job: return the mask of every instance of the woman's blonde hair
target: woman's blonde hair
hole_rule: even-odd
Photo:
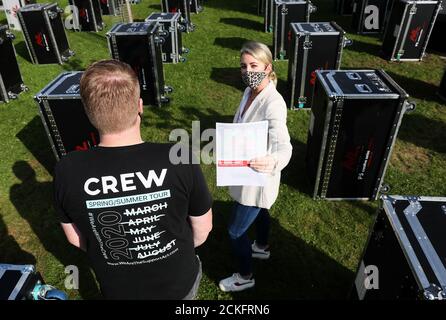
[[[269,75],[269,79],[277,86],[277,76],[274,70],[272,54],[269,48],[264,44],[259,42],[253,41],[247,41],[243,46],[240,52],[240,57],[244,54],[249,54],[257,60],[267,65],[271,64],[272,70]]]

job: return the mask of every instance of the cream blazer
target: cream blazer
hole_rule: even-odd
[[[264,187],[250,186],[233,186],[229,187],[229,192],[232,199],[246,206],[252,206],[269,209],[274,203],[278,195],[280,183],[281,171],[286,167],[290,160],[292,153],[292,147],[288,130],[286,123],[287,115],[287,109],[286,104],[282,96],[276,89],[275,84],[271,81],[254,100],[249,108],[241,118],[240,116],[251,91],[249,87],[245,90],[242,100],[232,122],[245,122],[268,121],[268,154],[272,155],[276,161],[276,166],[272,173],[267,178],[267,183]]]

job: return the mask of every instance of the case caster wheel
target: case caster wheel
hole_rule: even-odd
[[[273,26],[269,26],[268,31],[270,33],[274,32],[273,31]]]
[[[280,60],[284,60],[285,55],[284,52],[280,52],[279,54],[279,58]]]
[[[187,31],[187,27],[185,25],[181,24],[180,24],[178,28],[179,31],[182,32],[186,32]]]
[[[185,57],[180,57],[179,62],[185,63],[187,60]]]
[[[408,102],[406,106],[406,112],[413,112],[416,108],[416,103],[413,101],[409,102]]]
[[[20,85],[22,91],[24,92],[28,92],[29,90],[29,89],[26,85],[22,84],[21,83],[21,87]]]
[[[180,53],[185,54],[187,54],[191,51],[187,48],[185,48],[183,47],[181,51],[183,51]]]
[[[172,93],[173,92],[173,88],[170,86],[165,86],[164,88],[164,92],[167,93]]]
[[[6,31],[6,37],[11,40],[15,40],[16,38],[16,36],[12,33],[8,31],[7,33]]]
[[[170,102],[170,98],[163,96],[162,96],[160,100],[160,103],[163,104],[168,104]]]
[[[344,48],[352,45],[353,44],[353,40],[346,38],[344,40],[343,46]]]
[[[8,97],[10,100],[14,100],[18,98],[18,95],[12,92],[8,92]]]
[[[390,189],[390,186],[386,184],[383,184],[380,189],[380,193],[385,194],[389,193]]]

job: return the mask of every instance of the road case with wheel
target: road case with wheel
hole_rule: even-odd
[[[156,22],[135,22],[129,24],[119,23],[113,26],[107,34],[109,48],[112,58],[128,63],[135,71],[139,78],[141,90],[141,97],[146,105],[153,105],[160,106],[169,102],[169,98],[165,94],[171,91],[170,87],[165,86],[164,81],[164,72],[161,52],[161,47],[168,35],[164,32],[160,32],[160,25]]]
[[[162,61],[165,63],[173,63],[184,62],[187,60],[182,55],[187,52],[187,49],[183,48],[182,41],[182,34],[185,30],[184,25],[180,24],[180,20],[181,16],[180,13],[153,13],[148,17],[146,18],[145,22],[152,22],[154,21],[160,23],[160,31],[164,31],[168,33],[167,39],[163,42],[162,49]]]
[[[430,35],[442,4],[438,1],[424,0],[411,1],[413,0],[395,0],[389,17],[383,41],[382,50],[384,57],[392,61],[421,61],[425,53],[426,47],[429,41]]]
[[[189,0],[190,2],[190,9],[191,13],[193,13],[197,14],[203,11],[204,9],[201,0]]]
[[[375,200],[383,189],[383,180],[400,125],[405,111],[413,109],[415,104],[407,102],[408,94],[382,70],[317,70],[316,74],[317,78],[315,86],[309,126],[306,159],[308,174],[313,187],[313,195],[315,199]]]
[[[175,13],[178,12],[181,14],[182,18],[182,22],[186,27],[186,32],[190,32],[194,31],[195,27],[196,26],[192,23],[191,16],[191,7],[190,0],[162,0],[161,3],[162,11],[165,12]]]
[[[76,8],[75,16],[73,26],[74,29],[80,31],[92,31],[97,32],[103,30],[104,24],[102,17],[100,0],[69,0],[70,5],[75,6]]]
[[[351,299],[373,300],[446,300],[446,243],[444,239],[444,230],[446,226],[446,198],[434,197],[404,196],[382,196],[382,207],[377,216],[357,270],[356,278],[351,293]]]
[[[309,22],[310,17],[310,13],[314,12],[316,8],[310,1],[296,0],[275,0],[273,6],[274,18],[273,51],[274,59],[288,59],[289,40],[291,35],[290,24],[293,22]]]
[[[39,107],[39,112],[53,151],[58,160],[69,152],[77,150],[86,150],[99,144],[99,135],[97,131],[90,122],[84,110],[80,95],[80,80],[83,72],[76,71],[74,72],[65,72],[61,74],[51,82],[34,97]]]
[[[70,50],[68,40],[65,31],[61,16],[62,10],[56,3],[46,4],[37,3],[24,6],[18,10],[18,15],[29,53],[32,62],[36,64],[46,64],[57,63],[62,64],[68,60],[75,53]]]
[[[0,98],[0,102],[8,102],[12,99],[16,99],[21,92],[27,90],[27,88],[24,84],[17,61],[15,49],[12,42],[15,37],[9,30],[7,25],[0,25]]]
[[[351,44],[351,41],[345,37],[345,31],[334,22],[316,22],[312,23],[291,23],[290,57],[288,67],[288,74],[289,96],[288,103],[291,109],[311,108],[313,90],[316,79],[316,70],[334,70],[339,69],[342,55],[342,51],[345,46]]]

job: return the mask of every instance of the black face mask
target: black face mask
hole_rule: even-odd
[[[265,78],[267,75],[265,71],[247,71],[243,73],[242,74],[242,79],[244,83],[252,89],[255,90],[261,83]]]

